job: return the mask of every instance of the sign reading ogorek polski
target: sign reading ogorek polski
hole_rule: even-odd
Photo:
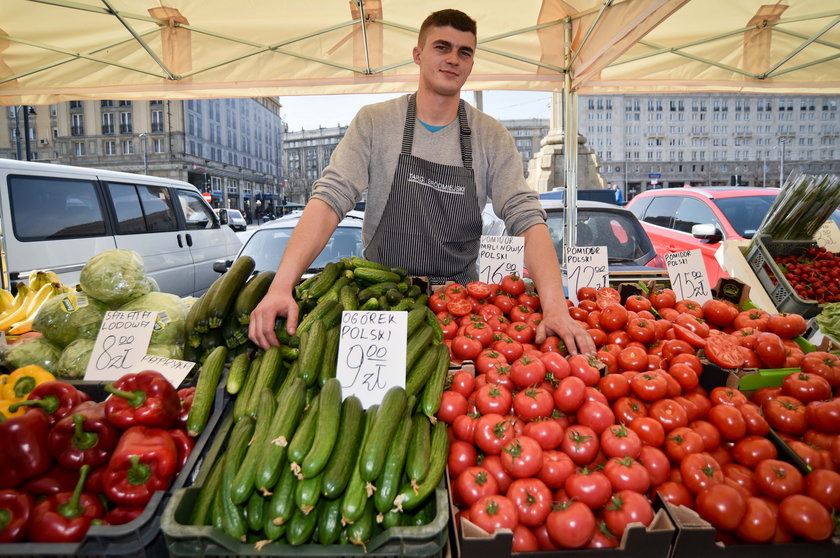
[[[710,285],[703,260],[702,254],[699,249],[690,250],[666,254],[664,258],[666,263],[671,284],[678,300],[691,300],[701,304],[712,298]]]
[[[481,235],[479,257],[479,280],[488,283],[499,284],[505,276],[515,273],[521,276],[524,266],[524,237]]]

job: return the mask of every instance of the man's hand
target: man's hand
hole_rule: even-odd
[[[544,309],[543,319],[536,329],[535,342],[539,346],[549,335],[557,335],[563,342],[570,355],[576,354],[595,355],[596,349],[593,339],[583,326],[571,317],[568,312],[559,311],[553,312]]]
[[[290,336],[295,333],[298,320],[298,306],[291,292],[278,289],[270,289],[262,300],[251,313],[249,327],[249,338],[262,349],[266,350],[271,346],[280,345],[274,329],[277,318],[286,317],[286,329]]]

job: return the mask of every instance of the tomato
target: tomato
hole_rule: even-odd
[[[784,366],[786,356],[786,352],[781,337],[774,333],[770,332],[761,332],[756,335],[756,345],[755,350],[764,365],[768,368],[778,368]]]
[[[604,473],[610,481],[614,491],[629,490],[642,493],[646,492],[650,486],[650,477],[648,472],[644,465],[638,461],[628,456],[623,457],[616,457],[609,459],[604,467]]]
[[[598,453],[599,449],[599,440],[598,436],[592,428],[582,425],[575,425],[568,428],[561,444],[561,450],[565,452],[578,465],[586,465],[592,462]]]
[[[539,346],[539,350],[544,353],[548,352],[557,353],[565,357],[568,353],[562,341],[556,336],[547,336],[544,342]]]
[[[676,294],[671,288],[657,288],[650,292],[649,297],[652,307],[657,310],[664,308],[673,308],[676,304]]]
[[[762,411],[769,425],[776,430],[787,434],[798,435],[803,433],[807,428],[807,423],[805,406],[798,400],[790,396],[780,395],[773,399],[766,402],[762,405]]]
[[[594,430],[598,436],[611,425],[615,423],[615,416],[611,408],[604,402],[586,400],[576,411],[576,419],[578,423],[585,424]]]
[[[702,306],[703,317],[709,322],[721,328],[728,327],[732,325],[739,313],[737,306],[730,301],[715,299],[708,299]]]
[[[803,476],[792,464],[776,459],[765,459],[755,466],[754,473],[756,481],[763,494],[776,500],[781,500],[789,495],[802,493],[804,488],[804,481]]]
[[[724,440],[731,441],[739,440],[745,436],[746,432],[746,422],[743,415],[738,408],[728,405],[715,405],[709,410],[708,417],[708,421],[715,426]]]
[[[620,542],[618,538],[610,532],[603,519],[596,521],[596,527],[593,533],[593,535],[586,547],[588,549],[601,549],[616,548],[619,546]]]
[[[599,470],[592,470],[588,468],[582,468],[567,477],[564,487],[566,497],[570,499],[574,499],[583,503],[592,509],[598,509],[609,501],[612,491],[611,483],[605,473]]]
[[[450,385],[450,389],[459,393],[468,398],[474,390],[475,386],[475,379],[472,373],[465,370],[462,370],[455,373],[452,377]]]
[[[516,505],[517,513],[520,524],[530,527],[536,527],[543,523],[551,510],[552,492],[542,481],[536,478],[513,480],[505,495]]]
[[[695,509],[700,516],[717,528],[727,531],[735,530],[742,520],[746,512],[746,503],[744,498],[738,490],[724,483],[717,483],[709,486],[698,493],[695,500]]]
[[[644,445],[655,447],[659,447],[664,443],[665,437],[665,430],[661,423],[653,417],[637,417],[629,423],[629,428],[637,434]]]
[[[575,412],[585,401],[586,392],[585,390],[586,386],[580,378],[573,376],[569,376],[562,379],[553,393],[553,399],[557,408],[565,413]]]
[[[523,434],[536,440],[544,450],[552,450],[558,447],[562,441],[565,429],[558,421],[551,419],[545,420],[538,420],[526,423],[523,429]],[[553,410],[553,399],[551,403]]]
[[[477,419],[477,415],[464,414],[457,416],[453,422],[450,430],[456,438],[472,444],[475,439],[475,427]]]
[[[494,332],[490,326],[486,322],[479,320],[472,320],[469,325],[465,326],[463,334],[476,340],[481,344],[482,348],[487,347],[494,341]]]
[[[745,500],[745,513],[734,534],[740,540],[747,543],[766,543],[772,541],[777,527],[777,518],[776,514],[767,502],[758,497],[750,497]]]
[[[688,422],[687,414],[684,408],[678,403],[672,399],[666,398],[652,402],[648,411],[649,415],[661,423],[665,431],[669,432],[677,428],[686,426]]]
[[[517,297],[525,292],[526,286],[524,281],[515,273],[513,273],[504,277],[501,283],[501,290],[512,296]]]
[[[474,361],[474,366],[476,371],[481,374],[486,374],[491,369],[509,365],[507,359],[500,353],[491,349],[489,349],[481,352]]]
[[[468,507],[484,496],[498,494],[498,483],[495,478],[484,467],[476,466],[467,467],[467,468],[458,475],[454,483],[455,492],[460,498],[461,503]]]
[[[502,447],[501,459],[503,468],[513,477],[518,478],[522,478],[536,476],[542,466],[543,460],[543,449],[535,439],[522,435],[514,438]]]
[[[707,452],[711,452],[718,448],[721,442],[721,435],[717,428],[711,423],[705,420],[700,419],[692,421],[687,426],[700,434],[704,442],[704,450]]]
[[[690,508],[694,508],[694,497],[686,487],[681,482],[665,481],[654,488],[653,491],[659,494],[663,500],[673,505],[678,506],[682,505]]]
[[[616,400],[627,395],[630,389],[629,381],[624,375],[613,373],[602,376],[598,383],[598,389],[603,393],[607,400],[611,403]]]
[[[565,500],[556,505],[554,510],[549,513],[545,524],[551,540],[561,548],[579,548],[585,546],[593,536],[596,522],[595,517],[591,509],[581,502]]]
[[[602,309],[611,304],[620,304],[621,298],[620,293],[615,289],[611,287],[602,287],[597,290],[596,301],[598,308]]]
[[[452,340],[450,348],[452,355],[455,359],[466,360],[473,360],[480,354],[483,347],[482,346],[480,341],[472,337],[464,335],[456,335]]]
[[[680,463],[680,470],[682,481],[691,492],[696,495],[701,491],[713,484],[718,484],[724,482],[724,474],[719,463],[710,454],[701,452],[687,455]]]
[[[506,335],[503,335],[492,344],[492,348],[503,355],[508,362],[512,363],[524,355],[524,348],[522,344]]]
[[[448,424],[452,424],[455,419],[458,415],[466,414],[468,407],[467,399],[460,393],[451,390],[447,390],[443,392],[439,409],[436,415],[438,418]]]
[[[750,395],[750,401],[762,408],[766,402],[777,397],[778,396],[783,394],[780,386],[775,386],[773,387],[763,387],[756,390]]]
[[[569,357],[568,361],[571,376],[580,378],[587,386],[596,386],[600,378],[600,372],[598,368],[601,362],[591,356],[580,354]]]
[[[503,366],[499,368],[492,368],[485,374],[479,377],[479,379],[484,376],[486,383],[502,386],[511,391],[514,391],[516,387],[510,377],[510,366]]]
[[[829,539],[835,531],[831,516],[822,504],[813,498],[800,494],[794,494],[783,499],[779,506],[779,521],[784,528],[794,535],[810,541],[821,541]]]
[[[474,445],[461,440],[456,440],[450,443],[449,454],[447,464],[449,472],[453,477],[456,477],[469,467],[477,465],[477,452]]]
[[[470,507],[469,514],[470,521],[487,532],[492,535],[498,529],[508,529],[513,530],[518,524],[518,515],[516,507],[512,501],[507,497],[496,494],[482,497],[478,500]]]
[[[679,363],[671,363],[668,368],[668,372],[679,384],[683,392],[684,391],[691,391],[699,385],[699,378],[697,373],[690,364],[677,362]]]
[[[600,441],[601,450],[607,458],[628,456],[634,459],[638,458],[641,452],[642,446],[642,442],[639,436],[634,430],[630,429],[623,424],[610,426],[601,432]]]
[[[541,305],[539,296],[535,293],[524,292],[517,297],[517,301],[519,305],[524,305],[529,307],[535,312],[540,311]]]
[[[746,435],[766,436],[769,432],[770,427],[763,415],[762,415],[759,407],[752,403],[747,403],[738,407],[744,418],[746,426]]]
[[[649,501],[643,494],[630,490],[620,490],[613,495],[609,503],[604,507],[603,517],[609,531],[617,537],[621,538],[627,526],[632,523],[640,523],[647,526],[653,521],[654,511]]]
[[[770,440],[761,436],[747,436],[736,442],[733,447],[732,454],[736,462],[752,469],[762,461],[768,459],[775,459],[778,454],[776,447]]]
[[[833,388],[840,386],[840,358],[836,355],[823,351],[815,351],[804,356],[801,365],[802,372],[810,375],[815,374],[824,377]]]
[[[618,422],[630,424],[638,417],[644,417],[648,415],[647,408],[643,402],[631,396],[626,396],[618,398],[612,405],[613,410]]]
[[[824,432],[835,433],[840,433],[840,398],[832,398],[834,399],[823,401],[812,401],[806,405],[806,418],[808,423],[811,427]]]
[[[706,418],[712,405],[707,396],[697,391],[702,388],[697,387],[694,391],[687,392],[683,394],[683,397],[694,403],[697,410],[695,417],[695,420],[701,420]]]
[[[631,391],[635,397],[646,402],[654,402],[666,396],[668,391],[668,384],[665,376],[656,372],[646,372],[636,375],[630,382]],[[632,350],[632,348],[622,350],[622,353],[628,350]]]
[[[782,338],[791,339],[801,335],[806,332],[808,326],[806,320],[801,315],[789,313],[770,314],[767,326],[767,330]]]
[[[513,399],[513,408],[517,416],[527,421],[531,421],[549,417],[555,408],[553,396],[548,390],[538,387],[531,386],[518,392]]]
[[[685,341],[677,339],[670,339],[665,342],[663,346],[663,356],[671,362],[678,355],[684,353],[692,355],[695,355],[695,350],[690,344]]]
[[[486,454],[499,455],[502,450],[502,446],[508,443],[514,436],[514,431],[511,422],[502,415],[495,413],[483,415],[476,420],[475,431],[475,444]]]
[[[701,452],[704,448],[703,439],[698,433],[687,427],[683,426],[674,429],[669,432],[663,446],[664,452],[672,462],[679,463],[688,455]]]
[[[804,356],[804,351],[795,341],[788,339],[782,339],[786,354],[786,358],[784,367],[789,368],[799,368]]]
[[[743,359],[739,350],[739,345],[733,336],[725,334],[711,336],[706,339],[705,352],[707,358],[712,362],[723,368],[737,368],[741,366]]]
[[[620,304],[616,303],[611,303],[601,308],[599,319],[599,326],[607,332],[615,331],[624,328],[628,320],[628,312],[626,308]]]
[[[769,319],[769,314],[763,310],[757,309],[750,309],[739,312],[732,324],[735,329],[752,328],[762,331],[767,331],[767,326]]]
[[[670,461],[665,453],[661,450],[655,447],[646,445],[642,446],[638,460],[644,467],[647,471],[651,486],[659,485],[669,479],[671,471]]]
[[[511,297],[508,293],[502,293],[495,296],[492,300],[492,304],[499,308],[503,314],[509,314],[512,308],[518,303],[515,297]]]
[[[452,298],[450,294],[447,299],[446,310],[454,316],[465,316],[471,313],[473,309],[472,302],[466,298]]]
[[[829,383],[824,377],[817,375],[809,375],[801,372],[788,374],[782,382],[782,390],[784,394],[795,398],[805,404],[815,401],[831,398],[832,389]]]
[[[479,281],[471,281],[466,286],[467,293],[472,297],[479,300],[488,298],[492,293],[490,286],[486,283]]]
[[[482,386],[476,391],[475,398],[476,410],[483,415],[494,413],[504,415],[510,412],[513,400],[512,394],[506,387],[494,384],[487,384]]]
[[[511,321],[516,322],[527,322],[530,315],[534,313],[534,311],[530,306],[519,304],[510,309],[510,317]]]
[[[813,498],[822,504],[829,510],[836,509],[840,509],[840,473],[827,469],[817,469],[805,476],[805,494]]]
[[[546,485],[553,490],[564,487],[567,478],[575,472],[575,464],[568,455],[561,451],[557,450],[547,450],[543,452],[543,464],[538,474],[538,478],[543,481]]]
[[[513,536],[511,550],[512,553],[532,552],[539,550],[538,540],[535,534],[527,527],[519,523],[513,531]]]

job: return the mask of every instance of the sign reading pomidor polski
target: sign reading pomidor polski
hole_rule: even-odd
[[[524,266],[524,237],[481,235],[479,257],[479,280],[488,283],[499,284],[505,276],[515,273],[521,276]]]
[[[664,257],[672,287],[678,300],[691,300],[700,304],[704,303],[712,298],[710,285],[700,249],[664,254]]]
[[[606,246],[570,246],[566,248],[567,266],[567,280],[568,297],[576,306],[579,302],[577,292],[582,287],[591,287],[598,289],[609,285],[608,259]]]

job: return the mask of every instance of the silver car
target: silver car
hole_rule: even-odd
[[[238,209],[223,208],[219,209],[213,209],[219,218],[220,224],[229,226],[233,231],[245,231],[247,228],[247,223],[241,212]]]

